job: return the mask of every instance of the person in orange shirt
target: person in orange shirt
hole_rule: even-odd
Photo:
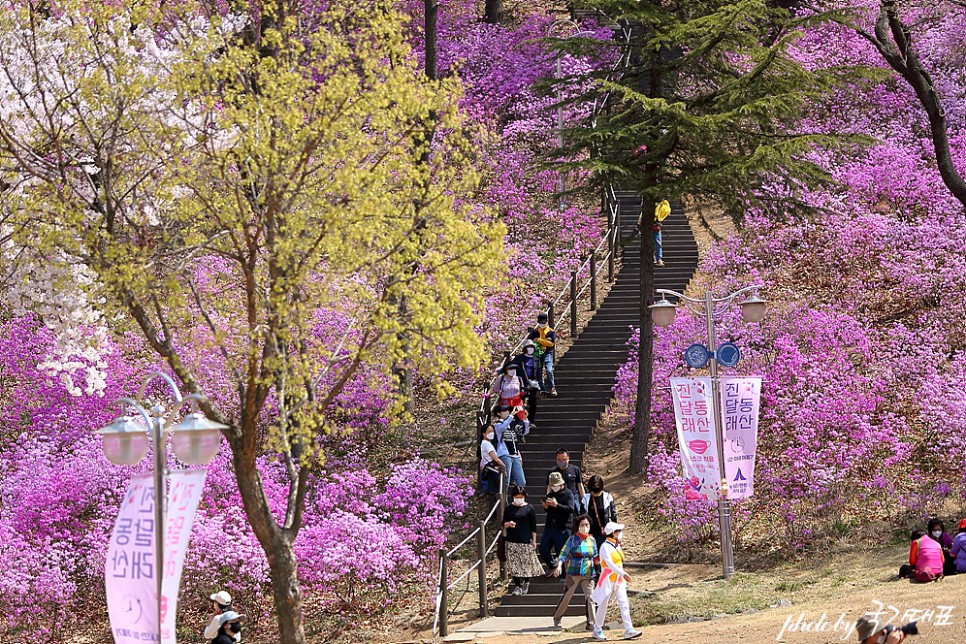
[[[601,571],[596,588],[590,598],[597,604],[592,635],[595,640],[604,641],[608,638],[602,633],[608,605],[611,597],[616,597],[620,611],[624,630],[623,640],[638,639],[643,634],[634,629],[627,594],[627,584],[631,577],[624,571],[623,564],[624,559],[621,547],[621,536],[624,526],[610,521],[604,528],[604,532],[607,537],[600,549],[599,556]]]
[[[899,578],[909,578],[916,582],[922,583],[935,580],[943,576],[943,569],[944,557],[941,545],[921,530],[914,530],[910,536],[911,542],[910,546],[909,563],[900,567]]]

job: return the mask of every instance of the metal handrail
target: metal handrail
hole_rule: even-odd
[[[482,527],[486,525],[502,505],[502,501],[493,505],[486,517],[481,521],[481,526],[476,528],[462,541],[440,557],[436,581],[436,591],[434,599],[435,613],[433,628],[433,638],[438,633],[439,621],[444,593],[443,582],[444,568],[446,561],[464,545],[479,534]],[[482,558],[478,557],[459,577],[445,586],[445,591],[449,590],[465,578],[474,570],[483,564],[483,559],[490,555],[497,543],[502,530],[498,530],[491,545],[484,553]],[[499,487],[501,494],[504,488],[504,479],[505,473],[500,472]]]

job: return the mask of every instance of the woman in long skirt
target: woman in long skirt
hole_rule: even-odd
[[[607,639],[603,632],[603,627],[610,598],[616,596],[624,628],[623,639],[636,639],[642,634],[633,628],[627,594],[627,583],[631,577],[623,570],[623,553],[619,542],[624,525],[611,522],[605,526],[604,531],[607,537],[600,549],[599,555],[602,571],[596,588],[590,598],[598,605],[595,616],[593,635],[594,640],[603,641]]]
[[[507,505],[503,517],[503,525],[505,532],[505,546],[508,572],[513,579],[513,586],[512,595],[525,595],[529,590],[529,579],[543,574],[543,568],[536,554],[536,516],[533,507],[526,502],[526,493],[523,487],[515,484],[510,486],[509,493],[513,503]]]

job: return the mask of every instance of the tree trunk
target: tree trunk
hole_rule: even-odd
[[[280,531],[268,558],[279,631],[279,641],[294,644],[305,644],[306,640],[304,632],[300,588],[297,573],[297,562],[292,542],[287,531]]]
[[[486,0],[485,5],[484,22],[491,24],[500,24],[503,19],[503,4],[502,0]]]
[[[425,73],[428,78],[434,80],[438,78],[437,65],[437,24],[438,4],[439,0],[424,0],[425,35]]]
[[[289,644],[306,644],[295,553],[292,547],[297,531],[284,529],[278,525],[269,505],[255,459],[255,438],[257,434],[255,427],[247,427],[248,434],[239,439],[232,440],[233,464],[239,491],[252,529],[266,555],[269,566],[279,632],[279,641]]]
[[[648,464],[648,445],[650,433],[650,426],[653,368],[653,324],[649,307],[654,301],[654,260],[653,226],[655,204],[651,198],[643,197],[642,204],[640,247],[641,251],[640,268],[640,327],[638,357],[638,378],[631,449],[630,470],[633,474],[645,474]]]
[[[937,159],[937,167],[944,183],[957,200],[966,206],[966,182],[955,166],[951,154],[946,113],[928,71],[922,63],[912,45],[911,31],[901,20],[895,0],[881,0],[880,11],[876,24],[874,37],[860,29],[856,31],[872,42],[889,65],[906,80],[913,89],[920,103],[926,111],[930,125],[931,137]]]

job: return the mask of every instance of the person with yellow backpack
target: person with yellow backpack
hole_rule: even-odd
[[[664,266],[663,255],[662,222],[667,217],[670,212],[670,206],[668,200],[662,200],[657,206],[655,210],[655,216],[653,228],[654,248],[655,248],[654,259],[656,266]]]
[[[553,351],[556,338],[554,330],[549,327],[547,313],[540,313],[537,317],[537,328],[531,328],[526,339],[533,341],[536,346],[535,355],[538,367],[537,378],[542,391],[554,397],[558,395],[555,386],[553,368],[554,356]]]

